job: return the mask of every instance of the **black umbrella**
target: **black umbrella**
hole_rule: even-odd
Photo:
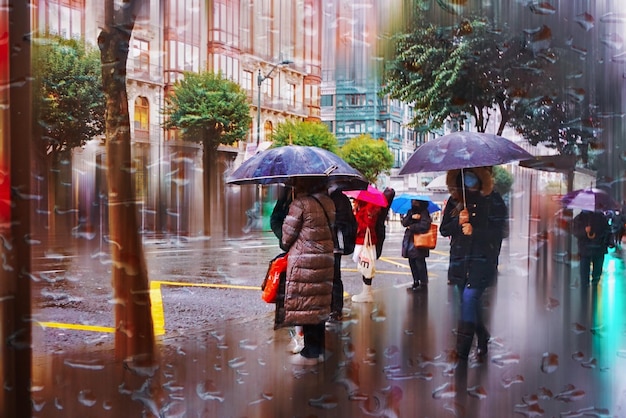
[[[255,155],[246,161],[227,178],[226,183],[233,184],[264,184],[287,183],[297,177],[319,178],[321,180],[326,180],[337,185],[340,189],[347,190],[366,189],[368,184],[367,180],[363,175],[334,153],[318,147],[308,146],[289,145],[274,148],[270,148]]]
[[[431,140],[420,146],[409,158],[399,171],[399,175],[421,172],[433,172],[478,167],[498,165],[514,161],[532,159],[532,155],[508,139],[492,134],[478,132],[458,131]]]

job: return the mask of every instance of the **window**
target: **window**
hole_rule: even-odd
[[[346,100],[349,106],[364,106],[366,103],[366,95],[364,94],[348,94],[350,95],[346,95]]]
[[[321,98],[321,106],[324,107],[329,107],[333,106],[334,98],[334,96],[332,95],[322,95]]]
[[[294,84],[287,83],[287,104],[290,106],[294,106],[296,102],[296,89]]]
[[[252,89],[253,72],[249,71],[244,70],[242,74],[241,86],[245,89],[251,91]]]
[[[134,124],[136,130],[149,131],[149,103],[147,98],[143,97],[138,97],[135,101]]]
[[[60,2],[51,0],[48,6],[47,21],[47,28],[49,32],[63,37],[67,39],[74,38],[80,38],[83,36],[82,23],[82,6],[73,2],[69,5],[63,4],[58,4]]]
[[[150,61],[149,56],[149,42],[138,39],[134,39],[132,43],[132,55],[134,70],[142,72],[149,72],[149,65]]]

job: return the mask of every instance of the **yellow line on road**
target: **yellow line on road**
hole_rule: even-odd
[[[91,325],[75,324],[67,323],[45,322],[36,322],[40,325],[45,328],[51,328],[66,329],[86,331],[111,333],[115,332],[115,328],[111,327],[95,326]]]

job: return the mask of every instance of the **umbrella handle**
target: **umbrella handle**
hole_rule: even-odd
[[[461,168],[462,189],[463,201],[463,207],[465,210],[466,206],[466,195],[464,181],[464,177],[463,168]]]

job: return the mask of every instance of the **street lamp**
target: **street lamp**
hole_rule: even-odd
[[[270,77],[272,73],[278,66],[291,64],[294,61],[288,60],[283,60],[278,63],[274,64],[270,71],[264,76],[261,73],[261,69],[258,70],[257,83],[257,136],[256,142],[257,146],[257,151],[260,143],[260,133],[261,111],[261,88],[263,81]]]

